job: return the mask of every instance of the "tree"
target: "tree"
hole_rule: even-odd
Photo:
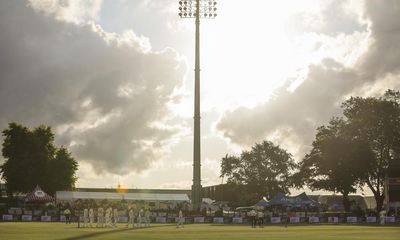
[[[78,169],[78,165],[77,163],[65,147],[61,147],[56,151],[54,159],[50,162],[49,167],[49,173],[51,176],[51,183],[49,186],[49,191],[54,192],[58,190],[71,190],[75,183],[77,179],[75,173]]]
[[[377,212],[381,211],[385,197],[384,192],[385,179],[389,165],[389,160],[400,160],[400,92],[391,90],[388,90],[384,96],[378,98],[368,97],[370,98],[353,97],[343,103],[344,115],[347,119],[349,135],[356,139],[360,139],[368,143],[374,154],[374,163],[368,171],[368,175],[364,180],[365,184],[370,188],[374,195],[377,205]]]
[[[349,211],[351,204],[348,197],[349,193],[355,193],[357,188],[366,176],[369,169],[373,161],[373,154],[367,143],[357,139],[354,139],[346,135],[346,130],[347,126],[345,120],[338,118],[333,118],[327,126],[322,126],[317,129],[316,137],[312,145],[312,149],[299,164],[299,171],[293,176],[297,181],[297,186],[300,187],[306,184],[313,190],[324,190],[338,192],[343,195],[343,205],[346,211]]]
[[[23,126],[13,123],[9,124],[9,128],[3,131],[3,135],[5,138],[3,143],[2,154],[6,161],[1,167],[2,178],[5,180],[7,188],[7,192],[10,193],[18,191],[26,192],[33,189],[31,180],[32,178],[30,168],[33,164],[31,163],[32,159],[29,155],[27,151],[21,151],[21,149],[27,149],[31,147],[30,133],[29,129]]]
[[[75,173],[77,169],[77,162],[73,159],[68,151],[63,147],[59,149],[54,146],[54,135],[49,126],[41,126],[37,127],[32,130],[26,127],[16,123],[10,123],[8,128],[2,132],[4,137],[2,152],[3,156],[6,160],[0,167],[0,172],[6,183],[7,191],[10,194],[17,192],[30,192],[36,185],[40,185],[46,192],[53,193],[57,190],[66,190],[71,188],[74,184],[76,180]]]
[[[263,143],[257,144],[249,151],[243,151],[239,157],[227,155],[222,159],[221,166],[221,177],[228,177],[228,184],[244,185],[246,193],[241,194],[246,197],[247,204],[252,203],[264,196],[271,198],[278,193],[288,193],[290,185],[289,179],[291,170],[292,170],[296,167],[291,155],[283,149],[269,141],[264,141]]]

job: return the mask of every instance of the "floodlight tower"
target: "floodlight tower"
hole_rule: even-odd
[[[201,151],[200,128],[200,57],[200,18],[214,18],[217,16],[216,11],[216,0],[181,0],[179,3],[179,16],[182,18],[195,18],[195,24],[196,28],[195,33],[195,75],[194,94],[195,92],[194,101],[194,130],[193,165],[193,174],[192,197],[192,202],[194,209],[199,209],[202,199],[201,193],[202,189],[201,182]]]

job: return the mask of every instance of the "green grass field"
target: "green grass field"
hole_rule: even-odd
[[[289,226],[287,229],[282,226],[267,226],[263,228],[252,229],[251,227],[243,225],[221,225],[199,224],[187,225],[183,228],[178,229],[173,225],[166,224],[162,225],[153,225],[152,227],[144,229],[128,229],[123,225],[119,225],[119,227],[114,229],[78,228],[76,224],[66,225],[62,223],[0,223],[0,240],[19,240],[23,239],[36,240],[45,240],[49,239],[60,240],[73,240],[86,239],[90,240],[127,239],[133,239],[137,240],[146,239],[174,239],[172,240],[187,239],[194,240],[199,239],[216,240],[262,239],[275,240],[273,239],[285,240],[289,239],[302,240],[352,240],[356,239],[365,240],[400,240],[400,226],[355,226],[345,225]]]

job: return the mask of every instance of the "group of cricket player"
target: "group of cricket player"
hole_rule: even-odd
[[[87,209],[86,207],[83,212],[83,227],[95,227],[99,228],[110,227],[116,227],[119,220],[119,216],[118,209],[114,208],[113,210],[111,207],[105,209],[101,207],[99,207],[96,212],[93,208]],[[144,227],[150,227],[150,212],[147,208],[146,210],[142,209],[138,211],[134,211],[134,209],[130,207],[128,214],[128,221],[126,227],[135,227],[139,228]]]
[[[83,227],[93,227],[102,228],[113,227],[117,227],[117,223],[119,222],[119,214],[118,209],[109,207],[104,210],[102,207],[99,207],[96,212],[93,208],[85,208],[83,211]],[[151,218],[150,220],[151,213],[148,209],[144,210],[143,208],[136,212],[133,208],[130,208],[128,212],[128,221],[126,225],[127,228],[131,227],[134,228],[150,227]],[[185,221],[182,211],[180,209],[178,216],[177,224],[177,228],[182,227]]]

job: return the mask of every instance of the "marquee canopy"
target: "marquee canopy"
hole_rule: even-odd
[[[261,207],[265,207],[270,205],[269,202],[264,199],[261,199],[261,200],[254,205],[254,206]]]
[[[36,203],[42,203],[53,202],[54,200],[54,198],[46,193],[37,185],[33,191],[27,194],[25,198],[25,202]]]
[[[282,194],[279,194],[274,197],[269,201],[269,205],[278,205],[294,207],[300,207],[304,206],[317,207],[319,206],[319,203],[311,199],[310,199],[304,192],[296,196],[290,197],[292,196],[286,196]]]

